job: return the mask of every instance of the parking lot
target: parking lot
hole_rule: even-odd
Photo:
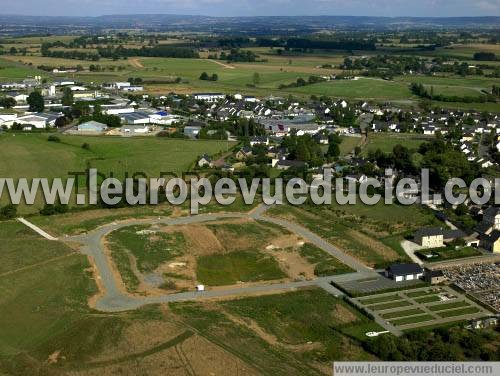
[[[489,311],[447,286],[436,286],[372,295],[352,299],[380,321],[385,323],[388,330],[400,331],[433,325],[445,324],[453,321],[466,320],[493,315]]]

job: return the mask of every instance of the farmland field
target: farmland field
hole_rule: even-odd
[[[63,179],[67,178],[69,172],[81,172],[89,168],[95,168],[107,176],[112,171],[117,178],[123,177],[126,171],[130,173],[142,172],[151,177],[159,177],[160,172],[170,172],[178,174],[187,171],[194,163],[197,157],[205,153],[213,155],[226,150],[228,146],[228,142],[214,141],[204,141],[174,140],[151,137],[143,138],[132,138],[60,136],[61,142],[47,142],[48,134],[5,134],[0,136],[0,159],[9,162],[0,164],[0,177],[23,178],[31,179],[36,177],[52,179],[58,177]],[[20,211],[26,213],[31,213],[38,210],[42,204],[40,196],[35,207],[20,206]],[[81,147],[85,143],[91,146],[89,150]]]

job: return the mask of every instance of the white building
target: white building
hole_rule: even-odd
[[[385,273],[386,277],[392,279],[397,282],[409,281],[413,280],[417,280],[423,276],[423,270],[421,266],[417,264],[394,264],[386,269]]]
[[[197,94],[193,94],[193,96],[195,100],[199,100],[211,103],[217,102],[220,100],[225,99],[225,95],[221,93],[195,93]]]

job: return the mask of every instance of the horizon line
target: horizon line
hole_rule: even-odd
[[[471,16],[408,16],[404,15],[396,16],[379,16],[363,15],[341,14],[309,15],[254,15],[250,16],[246,15],[241,15],[219,16],[203,14],[164,13],[115,13],[96,15],[40,15],[28,14],[9,13],[0,15],[0,17],[34,17],[57,18],[61,17],[74,18],[93,18],[119,16],[169,16],[192,17],[223,18],[270,18],[274,17],[289,18],[303,18],[310,17],[314,18],[335,17],[369,18],[392,19],[404,18],[411,19],[450,19],[465,18],[469,19],[480,18],[500,18],[500,16],[485,15]]]

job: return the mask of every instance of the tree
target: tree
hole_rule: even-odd
[[[12,219],[16,217],[17,215],[17,207],[12,204],[9,204],[1,208],[0,209],[0,219]]]
[[[40,92],[38,91],[34,91],[29,95],[27,99],[27,103],[29,104],[29,110],[32,112],[42,112],[44,109],[44,99]]]
[[[67,123],[67,118],[64,116],[60,116],[62,117],[57,118],[55,122],[55,126],[58,128],[60,128],[64,127]]]
[[[10,108],[15,106],[16,105],[16,101],[14,98],[10,97],[4,97],[0,98],[0,106],[6,108]]]
[[[202,80],[209,80],[209,76],[208,76],[207,72],[203,72],[200,76],[199,79]]]
[[[69,106],[73,105],[74,99],[73,93],[70,87],[65,87],[63,91],[62,102],[63,105],[65,106]]]
[[[211,80],[212,81],[218,81],[218,76],[215,72],[213,75],[212,73]]]
[[[259,85],[260,83],[260,74],[256,72],[253,75],[253,81],[254,85]]]

